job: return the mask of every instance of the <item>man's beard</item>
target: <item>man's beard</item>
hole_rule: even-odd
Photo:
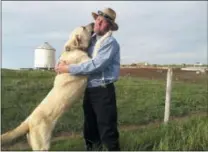
[[[97,35],[102,36],[110,30],[108,29],[107,29],[103,31],[98,30],[94,30],[94,31]]]

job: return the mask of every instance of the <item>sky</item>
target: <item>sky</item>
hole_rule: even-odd
[[[46,42],[53,46],[56,50],[56,61],[61,53],[64,45],[73,29],[79,26],[85,25],[94,21],[90,12],[96,12],[105,8],[109,7],[115,10],[117,15],[116,21],[119,26],[119,30],[114,32],[113,35],[117,40],[120,45],[121,59],[121,64],[127,64],[143,62],[147,62],[151,64],[183,64],[181,63],[193,64],[199,62],[207,64],[207,1],[121,1],[59,1],[16,1],[10,2],[2,1],[2,68],[34,68],[34,52],[36,48]]]

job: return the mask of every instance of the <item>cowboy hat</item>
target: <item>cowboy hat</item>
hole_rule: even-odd
[[[115,11],[113,9],[109,8],[106,8],[102,11],[98,10],[98,13],[96,13],[92,12],[92,15],[95,20],[97,20],[95,19],[99,16],[102,16],[107,20],[113,25],[112,27],[112,31],[114,31],[118,30],[118,26],[116,22],[115,24],[116,15]]]

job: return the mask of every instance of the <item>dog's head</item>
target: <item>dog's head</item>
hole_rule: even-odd
[[[85,26],[82,26],[75,29],[74,29],[70,35],[70,37],[66,44],[65,45],[65,51],[68,51],[76,49],[86,50],[88,48],[91,38],[93,31],[93,29],[94,23],[91,23]]]

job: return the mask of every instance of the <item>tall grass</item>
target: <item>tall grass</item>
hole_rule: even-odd
[[[208,121],[207,116],[197,116],[184,121],[173,121],[166,125],[161,124],[158,127],[154,125],[146,128],[140,128],[136,130],[132,131],[120,131],[120,138],[121,150],[126,151],[148,151],[152,150],[157,151],[170,151],[170,150],[174,151],[183,150],[185,151],[190,150],[194,151],[198,150],[202,151],[203,150],[208,150]],[[84,142],[81,136],[77,138],[70,138],[58,141],[52,144],[52,150],[84,150]]]

